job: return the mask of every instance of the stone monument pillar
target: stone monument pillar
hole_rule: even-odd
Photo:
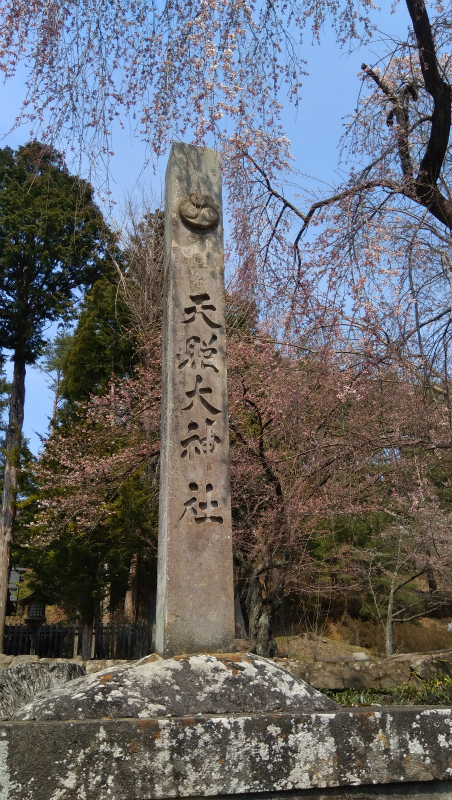
[[[186,653],[231,651],[234,637],[234,616],[226,355],[224,304],[224,267],[220,154],[215,151],[177,143],[172,145],[166,176],[165,209],[164,308],[164,335],[158,563],[156,651],[165,656]]]

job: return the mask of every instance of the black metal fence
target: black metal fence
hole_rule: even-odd
[[[75,624],[71,625],[56,624],[52,625],[42,625],[37,629],[24,625],[5,625],[4,644],[3,652],[7,655],[35,654],[40,657],[53,658],[71,658],[81,654],[82,638],[82,627]],[[149,627],[145,625],[121,624],[107,624],[93,627],[93,632],[91,657],[95,659],[135,659],[147,655],[149,651]]]

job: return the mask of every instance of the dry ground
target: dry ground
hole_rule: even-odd
[[[311,632],[295,635],[281,635],[276,637],[279,657],[302,661],[343,660],[355,660],[354,653],[364,653],[371,658],[384,656],[384,638],[381,626],[374,623],[348,619],[341,623],[331,623],[324,626],[321,634]],[[426,618],[415,622],[395,626],[395,653],[428,652],[452,648],[452,634],[446,629],[451,619],[434,619]]]

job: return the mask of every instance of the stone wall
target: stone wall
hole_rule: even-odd
[[[284,659],[280,662],[292,672],[310,685],[318,689],[338,690],[349,689],[391,689],[401,685],[405,685],[418,678],[422,680],[429,680],[439,675],[447,675],[452,677],[452,651],[430,654],[405,654],[391,658],[372,661],[333,661],[299,662]]]

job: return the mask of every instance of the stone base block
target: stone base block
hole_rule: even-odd
[[[374,662],[316,662],[300,663],[292,662],[288,667],[293,673],[313,687],[333,690],[377,688],[382,689],[390,689],[408,683],[411,677],[410,663],[406,662],[397,662],[389,660]]]
[[[328,789],[294,791],[290,792],[276,792],[261,794],[251,794],[237,795],[233,797],[229,796],[227,800],[428,800],[452,800],[452,785],[446,782],[436,781],[431,781],[427,783],[389,784],[378,786],[344,787]]]
[[[396,707],[344,710],[282,668],[256,656],[226,656],[200,655],[179,657],[165,661],[148,658],[129,666],[120,666],[76,680],[42,695],[15,712],[12,718],[0,726],[0,800],[157,800],[161,798],[221,796],[225,797],[324,800],[329,797],[368,800],[428,797],[438,800],[452,800],[452,708]]]
[[[452,774],[452,717],[449,709],[403,708],[295,715],[289,714],[185,717],[162,719],[137,719],[13,722],[4,723],[0,730],[0,799],[7,800],[150,800],[162,798],[277,792],[295,792],[294,797],[327,798],[329,793],[312,790],[331,787],[331,797],[353,797],[343,787],[379,785],[380,795],[361,789],[360,798],[389,796],[384,785],[399,783],[399,797],[417,797],[408,786],[425,782],[425,796],[432,797],[430,781],[450,781]],[[438,788],[438,798],[452,798],[452,782]]]

